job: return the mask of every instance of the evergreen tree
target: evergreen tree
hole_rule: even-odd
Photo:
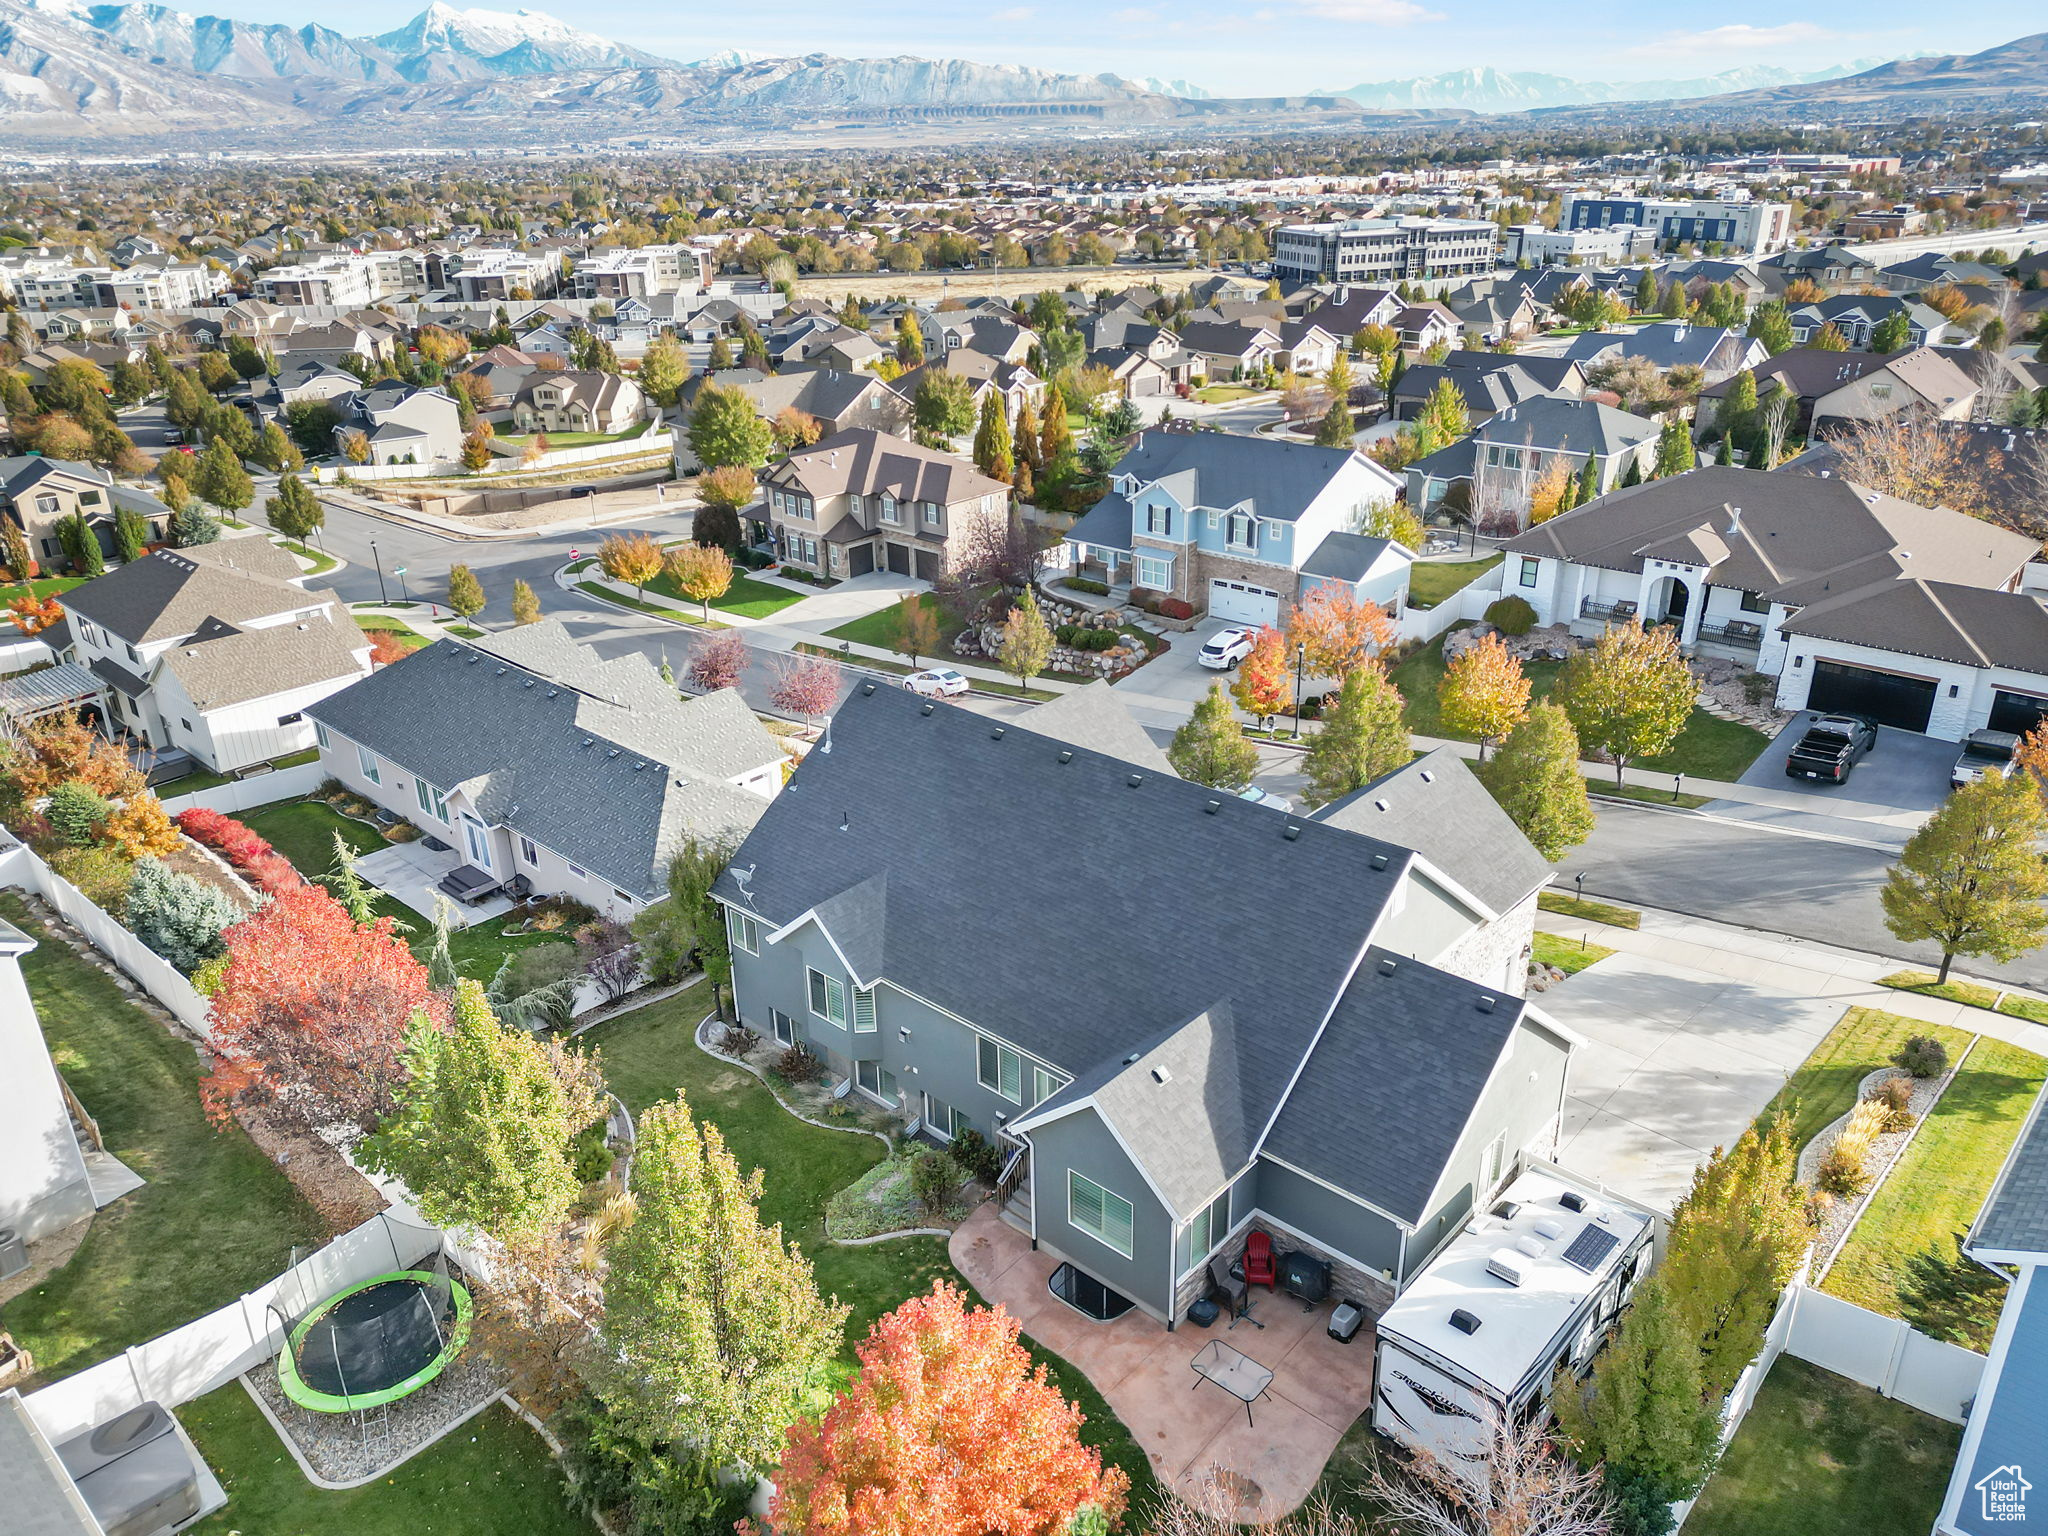
[[[195,493],[214,506],[231,513],[248,507],[254,495],[254,486],[235,451],[224,437],[215,437],[201,456],[193,476],[192,487]]]
[[[1601,466],[1598,453],[1589,453],[1578,480],[1574,500],[1574,506],[1585,504],[1595,499],[1600,493]]]
[[[1847,338],[1841,330],[1833,321],[1829,321],[1810,336],[1807,345],[1811,350],[1843,352],[1849,350]]]
[[[1595,1362],[1589,1383],[1561,1379],[1552,1402],[1562,1434],[1577,1448],[1582,1464],[1599,1463],[1654,1484],[1667,1502],[1686,1498],[1704,1482],[1718,1443],[1718,1410],[1703,1399],[1697,1345],[1665,1289],[1664,1276],[1653,1275],[1638,1286],[1619,1333]]]
[[[1633,308],[1639,314],[1648,314],[1658,305],[1659,291],[1654,269],[1646,266],[1641,273],[1635,290]]]
[[[1887,354],[1905,349],[1910,343],[1910,322],[1904,308],[1890,312],[1872,328],[1870,339],[1870,349],[1873,353]]]
[[[1596,820],[1580,770],[1578,735],[1562,709],[1551,703],[1537,703],[1506,739],[1491,761],[1478,766],[1478,776],[1517,827],[1544,858],[1553,862],[1591,836]]]
[[[1753,371],[1745,369],[1733,376],[1716,410],[1715,423],[1722,431],[1724,438],[1747,453],[1753,446],[1758,398],[1756,380]]]
[[[1316,445],[1328,448],[1348,448],[1353,445],[1356,429],[1352,413],[1343,400],[1333,398],[1326,413],[1319,422],[1313,439]]]
[[[1654,477],[1660,478],[1688,471],[1696,466],[1696,453],[1689,429],[1685,422],[1675,415],[1664,419],[1660,433]]]
[[[1207,695],[1196,705],[1188,721],[1178,728],[1166,755],[1181,778],[1234,792],[1247,786],[1258,769],[1258,750],[1246,737],[1220,681],[1213,682]]]
[[[102,575],[105,569],[104,558],[96,532],[79,510],[58,523],[57,533],[60,544],[77,574],[90,578]]]
[[[1751,316],[1747,331],[1750,336],[1763,342],[1771,356],[1775,356],[1791,348],[1795,342],[1785,302],[1775,299],[1759,305]]]
[[[1471,429],[1469,414],[1464,398],[1454,382],[1448,376],[1439,380],[1425,400],[1417,420],[1418,438],[1418,457],[1424,457],[1466,436]]]
[[[150,534],[148,522],[140,513],[125,505],[116,509],[114,528],[114,535],[117,551],[123,563],[131,563],[143,557]]]
[[[171,542],[178,548],[196,547],[216,542],[222,535],[222,524],[208,512],[201,502],[189,501],[175,512],[169,526]]]
[[[1303,763],[1307,802],[1312,808],[1327,804],[1408,763],[1414,755],[1405,720],[1403,697],[1377,664],[1365,664],[1348,670],[1335,694],[1326,697],[1322,727],[1313,738]]]
[[[1014,469],[1012,442],[1006,406],[1001,395],[992,389],[984,397],[973,447],[974,462],[980,471],[991,478],[1007,482],[1011,479]]]
[[[1640,456],[1632,456],[1628,468],[1623,477],[1618,488],[1625,489],[1641,485],[1643,481]]]

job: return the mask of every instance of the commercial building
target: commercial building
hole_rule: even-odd
[[[1791,238],[1791,206],[1786,203],[1754,201],[1658,200],[1635,198],[1593,198],[1573,196],[1565,199],[1559,223],[1560,230],[1595,230],[1626,224],[1652,229],[1659,242],[1716,245],[1725,250],[1763,256],[1786,248]]]
[[[1561,265],[1582,266],[1623,264],[1654,255],[1658,241],[1656,230],[1634,223],[1615,223],[1601,227],[1551,230],[1535,222],[1509,228],[1505,233],[1505,255],[1510,262],[1526,262],[1532,266]]]
[[[1282,226],[1275,232],[1273,264],[1278,277],[1301,281],[1382,282],[1485,274],[1498,259],[1499,229],[1492,221],[1416,218],[1366,219]]]

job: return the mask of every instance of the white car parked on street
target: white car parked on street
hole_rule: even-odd
[[[969,681],[964,675],[952,669],[932,668],[911,674],[904,679],[904,686],[911,691],[925,697],[948,698],[962,696],[969,691]]]
[[[1229,626],[1213,633],[1202,647],[1198,655],[1200,665],[1211,670],[1229,670],[1238,665],[1254,648],[1257,632],[1254,628],[1246,626]]]

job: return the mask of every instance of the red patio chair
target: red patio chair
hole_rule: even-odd
[[[1254,1230],[1248,1235],[1243,1261],[1244,1277],[1247,1285],[1264,1285],[1271,1291],[1275,1286],[1275,1267],[1270,1235]]]

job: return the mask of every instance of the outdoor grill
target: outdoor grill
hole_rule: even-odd
[[[1284,1254],[1278,1260],[1276,1277],[1280,1287],[1303,1302],[1305,1308],[1312,1310],[1326,1299],[1330,1291],[1331,1271],[1329,1265],[1303,1252],[1297,1251]]]

